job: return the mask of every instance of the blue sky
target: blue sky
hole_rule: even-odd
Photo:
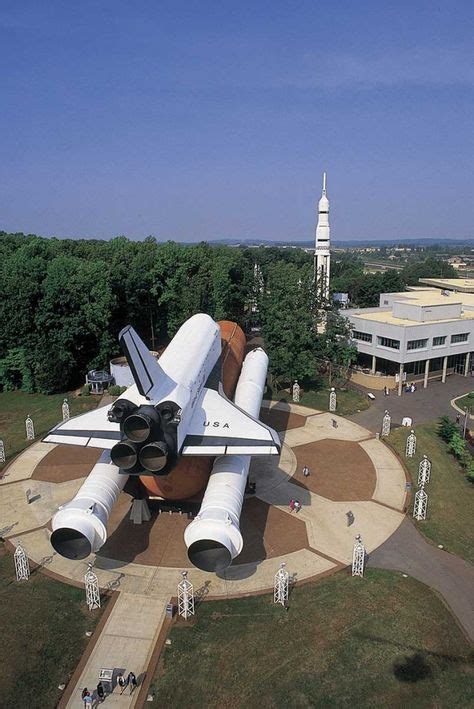
[[[268,238],[301,240],[313,237],[322,170],[327,169],[333,237],[340,239],[422,237],[473,237],[474,75],[473,51],[474,2],[389,2],[299,1],[181,2],[29,2],[0,0],[0,229],[49,235],[109,238],[120,233],[136,239],[153,233],[158,239]]]

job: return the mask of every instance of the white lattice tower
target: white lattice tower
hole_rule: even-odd
[[[99,583],[98,582],[98,578],[93,570],[91,562],[88,565],[88,569],[84,577],[86,594],[86,602],[89,610],[91,611],[101,607]]]
[[[26,434],[27,440],[33,440],[35,439],[35,435],[34,424],[32,419],[30,415],[28,415],[25,422]]]
[[[385,410],[385,411],[382,422],[382,431],[381,435],[384,437],[389,435],[391,430],[391,416],[388,410]]]
[[[364,572],[365,556],[365,548],[362,542],[361,536],[357,534],[353,549],[352,572],[352,576],[356,576],[363,577]]]
[[[336,392],[334,388],[331,388],[330,394],[329,397],[329,411],[332,412],[336,412],[337,402]]]
[[[274,603],[284,606],[287,604],[289,595],[289,574],[285,567],[286,566],[285,562],[281,562],[280,567],[274,578]]]
[[[416,436],[414,431],[412,430],[408,436],[406,442],[406,457],[412,457],[415,455],[416,449]]]
[[[298,403],[300,400],[300,387],[297,381],[295,381],[293,386],[292,389],[292,394],[293,402]]]
[[[5,454],[5,448],[3,440],[0,440],[0,463],[4,463],[6,459]]]
[[[70,418],[70,412],[69,405],[67,399],[64,399],[62,406],[62,418],[64,422]]]
[[[431,466],[431,462],[425,454],[420,462],[419,467],[418,486],[422,486],[430,481]]]
[[[416,493],[414,503],[413,517],[419,521],[426,519],[428,497],[425,491],[423,485]]]
[[[182,571],[182,579],[178,585],[178,614],[186,620],[195,614],[194,597],[193,585],[191,583],[187,578],[188,571]]]
[[[29,563],[28,558],[25,551],[19,542],[16,548],[14,555],[14,561],[15,565],[16,577],[17,581],[28,581],[30,574]]]

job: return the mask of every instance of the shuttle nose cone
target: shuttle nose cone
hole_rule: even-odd
[[[111,458],[114,465],[124,470],[130,470],[137,462],[138,457],[136,449],[132,442],[125,440],[114,445],[111,451]]]
[[[166,465],[168,458],[168,447],[164,441],[158,441],[146,445],[140,450],[139,459],[142,466],[147,470],[154,473],[161,471]]]

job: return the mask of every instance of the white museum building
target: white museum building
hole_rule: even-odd
[[[357,362],[353,369],[352,380],[372,389],[392,388],[396,386],[400,396],[405,382],[421,382],[425,388],[431,379],[441,379],[444,383],[449,374],[456,373],[468,376],[471,372],[471,352],[474,348],[474,279],[431,279],[420,279],[421,286],[411,287],[406,292],[386,293],[381,294],[379,308],[348,309],[345,314],[351,322],[353,339],[358,351]]]

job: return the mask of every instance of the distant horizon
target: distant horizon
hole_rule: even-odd
[[[26,236],[35,236],[46,239],[71,240],[89,240],[110,241],[114,239],[124,237],[130,241],[141,242],[150,237],[154,238],[159,243],[166,243],[170,241],[187,245],[197,244],[202,242],[234,245],[240,243],[244,245],[248,243],[252,245],[256,242],[274,244],[280,244],[308,245],[314,243],[314,239],[282,239],[276,240],[268,238],[250,237],[228,237],[204,239],[193,241],[180,240],[171,238],[161,239],[155,235],[150,234],[137,238],[132,238],[125,234],[118,234],[108,237],[82,236],[77,235],[73,236],[52,234],[48,235],[40,234],[34,231],[26,232],[19,230],[8,230],[0,227],[0,233],[15,234],[22,234]],[[371,243],[377,244],[390,243],[397,243],[401,244],[410,243],[429,242],[433,245],[448,242],[464,244],[474,242],[474,237],[411,237],[395,238],[359,238],[347,239],[331,238],[331,246],[341,243],[352,243],[356,244]]]
[[[296,6],[279,0],[229,5],[211,2],[191,3],[179,0],[132,4],[122,0],[74,3],[25,1],[3,5],[0,11],[0,52],[2,56],[0,131],[0,219],[6,231],[32,232],[65,238],[111,238],[121,232],[133,241],[154,233],[160,241],[197,242],[223,238],[304,241],[313,239],[323,171],[327,171],[332,239],[336,241],[419,238],[399,234],[427,234],[441,240],[472,238],[474,71],[471,30],[474,22],[474,3],[460,0],[453,7],[422,2],[391,5],[373,0],[319,4],[303,0]]]

